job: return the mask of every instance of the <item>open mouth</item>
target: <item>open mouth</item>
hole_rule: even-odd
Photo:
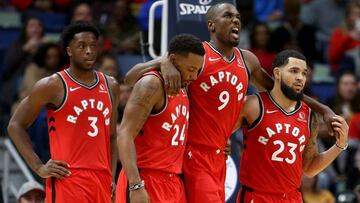
[[[231,32],[231,36],[235,39],[237,39],[235,40],[239,39],[239,28],[235,27],[233,28],[232,28]]]

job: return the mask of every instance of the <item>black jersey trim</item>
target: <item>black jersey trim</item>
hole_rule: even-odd
[[[229,64],[230,64],[235,60],[236,56],[235,52],[233,52],[233,54],[230,60],[226,60],[226,57],[223,56],[211,43],[207,42],[204,43],[207,43],[210,48],[222,58],[222,60]]]
[[[271,102],[281,111],[287,116],[290,116],[296,113],[300,110],[302,106],[302,102],[300,101],[298,101],[294,110],[290,112],[285,111],[272,97],[270,93],[271,92],[266,92]]]
[[[93,84],[89,85],[84,84],[79,81],[75,79],[75,76],[74,78],[68,70],[70,69],[67,69],[65,70],[64,71],[72,81],[81,86],[87,89],[92,89],[97,86],[100,80],[99,81],[99,77],[96,71],[94,71],[96,79],[96,80]]]
[[[237,48],[236,48],[239,52],[241,56],[246,70],[248,78],[248,82],[249,82],[251,77],[251,73],[247,65],[244,57],[243,52],[241,49]]]
[[[113,100],[112,93],[111,95],[111,90],[108,83],[108,80],[105,74],[103,73],[100,74],[103,76],[106,86],[108,90],[108,95],[111,103],[112,105]]]
[[[259,116],[257,117],[255,121],[251,124],[250,125],[247,129],[249,131],[250,131],[259,125],[262,120],[263,120],[264,114],[264,105],[262,100],[259,94],[259,93],[254,94],[257,96],[259,102],[260,112]]]
[[[63,84],[64,90],[64,96],[61,103],[60,103],[59,107],[55,108],[54,111],[55,112],[57,112],[62,109],[62,108],[65,104],[67,100],[68,96],[68,87],[66,81],[62,75],[58,72],[56,73],[59,77],[60,75],[60,78]]]

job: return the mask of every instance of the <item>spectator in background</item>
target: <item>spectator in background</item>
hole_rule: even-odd
[[[346,8],[345,13],[345,17],[343,26],[337,27],[331,36],[329,44],[328,56],[330,65],[331,65],[332,71],[335,75],[338,71],[339,65],[343,59],[346,52],[359,46],[360,44],[360,2],[354,2],[349,4]]]
[[[272,76],[273,74],[272,67],[272,63],[275,58],[276,54],[275,52],[270,51],[269,43],[271,34],[269,29],[266,23],[257,23],[252,26],[252,28],[250,32],[250,42],[251,46],[249,50],[257,56],[259,60],[262,67],[266,70],[268,74]]]
[[[350,145],[352,142],[354,146],[355,145],[358,146],[360,142],[360,89],[358,89],[357,95],[356,95],[354,104],[354,114],[350,120],[349,123],[349,133]],[[359,160],[360,162],[360,158],[359,156]],[[360,182],[359,183],[360,185]]]
[[[114,77],[118,82],[120,77],[119,68],[119,64],[117,59],[116,56],[111,53],[105,52],[99,57],[97,66],[99,71],[103,72],[103,73]]]
[[[244,49],[249,49],[251,45],[250,44],[250,30],[252,26],[253,22],[253,1],[251,0],[237,0],[236,3],[238,11],[241,13],[241,20],[240,39],[238,46],[239,48]]]
[[[299,51],[304,54],[307,59],[308,65],[311,67],[317,55],[315,44],[315,29],[312,27],[303,23],[300,19],[301,4],[300,0],[284,0],[284,21],[280,27],[276,29],[273,33],[272,40],[271,39],[273,50],[279,52],[285,49],[294,49]]]
[[[311,177],[312,178],[303,175],[302,180],[301,191],[303,195],[303,198],[304,202],[309,203],[334,203],[336,202],[335,198],[330,191],[324,189],[320,189],[318,183],[318,175]]]
[[[93,22],[93,13],[91,8],[89,4],[87,3],[80,3],[76,5],[75,5],[72,12],[71,21],[73,22],[78,21],[82,21]]]
[[[107,30],[109,35],[112,39],[114,51],[121,53],[139,53],[140,51],[139,37],[140,31],[136,18],[132,15],[131,10],[129,5],[126,1],[122,0],[117,0],[112,11],[108,25],[106,30]]]
[[[0,100],[0,115],[4,117],[6,123],[6,118],[10,113],[11,105],[16,99],[19,89],[19,85],[24,72],[25,67],[29,64],[32,59],[33,55],[37,50],[40,45],[44,42],[44,32],[43,25],[40,19],[36,17],[32,16],[27,18],[22,29],[20,33],[19,39],[12,44],[8,49],[4,60],[4,68],[2,76],[0,79],[0,93],[1,91]]]
[[[306,24],[313,26],[316,30],[316,44],[318,51],[321,55],[321,61],[326,63],[327,59],[327,49],[329,40],[332,32],[333,32],[334,28],[340,25],[344,17],[344,11],[348,0],[315,0],[310,3],[303,6],[301,13],[301,20]]]
[[[340,116],[344,117],[348,122],[354,112],[354,110],[358,104],[355,99],[356,98],[357,86],[357,80],[353,72],[344,72],[339,78],[337,81],[337,91],[335,96],[329,100],[327,104],[337,115],[342,115]]]
[[[89,22],[95,24],[96,24],[94,19],[93,12],[92,8],[91,8],[90,4],[86,3],[78,3],[80,4],[76,4],[73,6],[73,10],[71,16],[71,22],[82,21]],[[98,58],[100,57],[103,52],[108,52],[112,51],[112,42],[110,38],[109,38],[104,30],[101,30],[101,32],[98,41]]]
[[[45,201],[45,191],[42,185],[35,181],[29,181],[25,183],[24,183],[19,190],[17,196],[17,203],[44,203]]]
[[[262,22],[270,22],[277,21],[281,20],[283,13],[283,1],[285,0],[255,0],[253,1],[254,7],[254,15],[257,21]]]

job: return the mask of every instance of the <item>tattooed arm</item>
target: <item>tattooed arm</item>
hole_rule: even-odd
[[[119,154],[122,164],[131,186],[141,181],[136,161],[136,152],[134,140],[143,126],[151,112],[155,110],[155,111],[160,109],[164,103],[164,91],[160,79],[153,75],[148,75],[140,79],[135,85],[131,95],[125,108],[123,120],[122,121],[118,133],[117,142]],[[147,202],[149,198],[144,188],[130,192],[130,199],[133,201],[139,200],[139,202]]]
[[[334,121],[332,122],[332,126],[338,134],[336,138],[336,144],[326,151],[321,153],[318,152],[317,143],[316,138],[317,140],[317,118],[313,113],[312,122],[312,126],[311,135],[309,141],[304,150],[303,157],[303,171],[305,175],[312,177],[316,175],[326,168],[327,166],[331,164],[336,157],[342,152],[347,145],[348,130],[348,126],[346,122],[343,117],[337,116],[333,117]]]

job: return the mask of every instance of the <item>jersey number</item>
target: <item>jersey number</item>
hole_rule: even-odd
[[[96,125],[97,119],[99,118],[95,117],[88,117],[88,120],[91,122],[90,125],[93,129],[91,130],[93,131],[88,131],[88,133],[87,133],[90,137],[94,137],[97,136],[98,132],[98,127]]]
[[[220,111],[225,108],[229,101],[229,93],[226,91],[222,91],[219,95],[219,100],[222,104],[218,107],[219,112]]]
[[[184,143],[185,135],[185,124],[183,125],[180,136],[180,137],[178,142],[177,139],[177,138],[179,134],[179,125],[176,124],[174,127],[174,128],[176,131],[172,138],[172,142],[171,145],[173,146],[177,146],[179,145],[179,141],[180,141],[181,141],[181,145],[185,144]]]
[[[284,158],[283,158],[279,156],[281,152],[283,152],[285,148],[285,143],[280,140],[276,140],[272,143],[274,143],[274,145],[278,145],[280,146],[278,150],[275,151],[272,155],[272,156],[271,160],[280,162],[284,162]],[[291,155],[291,159],[289,158],[285,158],[285,161],[290,164],[293,164],[295,162],[296,158],[296,153],[295,155],[294,151],[298,145],[293,143],[288,142],[287,145],[288,147],[289,145],[290,149],[289,151]]]

